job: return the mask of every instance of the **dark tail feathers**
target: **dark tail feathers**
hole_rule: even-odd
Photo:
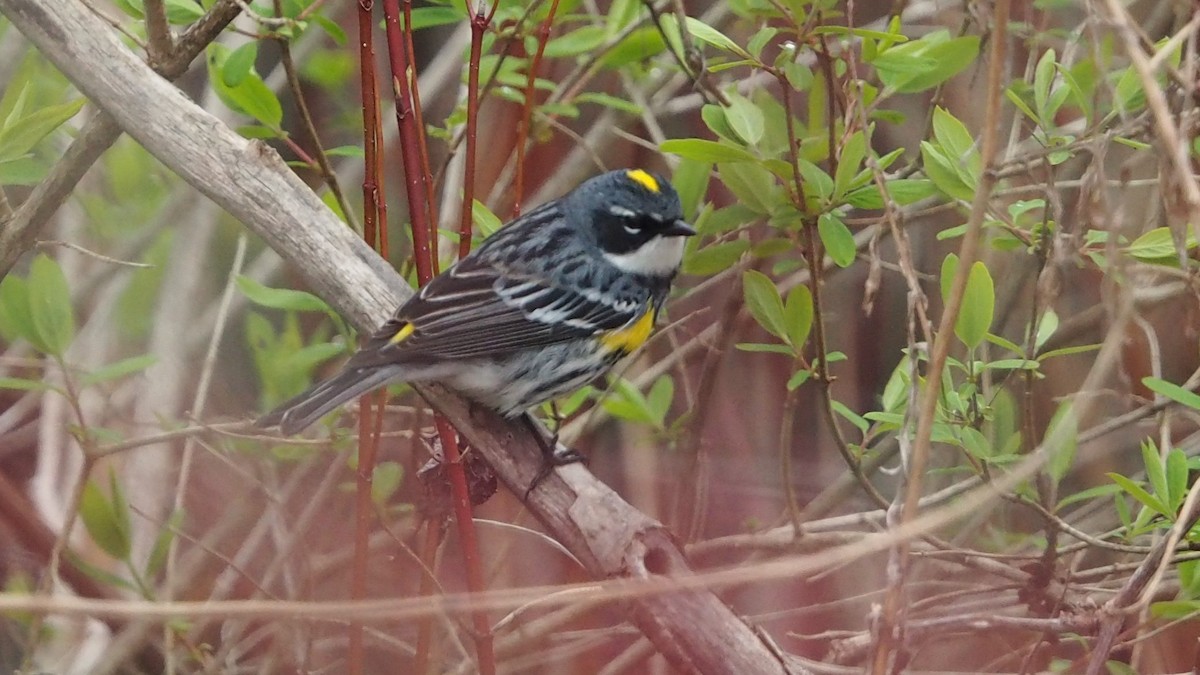
[[[256,421],[256,427],[266,428],[278,425],[284,435],[293,435],[303,430],[337,407],[352,399],[398,377],[398,368],[367,368],[345,370],[282,404]]]

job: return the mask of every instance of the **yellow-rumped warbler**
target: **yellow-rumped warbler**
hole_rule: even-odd
[[[285,435],[299,432],[342,403],[391,381],[438,381],[510,418],[589,383],[646,342],[681,262],[685,238],[696,233],[683,219],[679,197],[667,180],[642,170],[617,170],[591,178],[566,195],[519,216],[415,294],[334,376],[288,401],[258,421],[259,426],[279,425]],[[569,462],[579,457],[572,453],[562,459]]]

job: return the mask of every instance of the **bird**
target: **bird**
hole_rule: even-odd
[[[596,175],[562,196],[518,216],[404,302],[335,375],[278,406],[257,421],[259,428],[278,426],[284,435],[297,434],[343,403],[391,382],[438,382],[511,420],[523,416],[532,425],[529,409],[568,394],[597,379],[648,340],[682,262],[686,239],[697,232],[684,218],[680,198],[671,184],[660,175],[641,169],[621,169]],[[548,460],[557,465],[581,459],[574,451],[559,453],[542,445]]]

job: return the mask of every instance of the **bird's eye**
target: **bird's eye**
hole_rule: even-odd
[[[655,232],[662,224],[662,220],[651,214],[636,214],[631,212],[622,216],[622,225],[624,230],[631,235],[642,235],[648,232]]]

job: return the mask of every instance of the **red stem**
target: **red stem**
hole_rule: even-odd
[[[412,83],[413,108],[416,120],[416,128],[421,131],[417,135],[426,195],[426,203],[432,264],[434,275],[438,274],[440,265],[437,203],[434,194],[434,183],[429,161],[429,157],[424,130],[423,109],[420,98],[418,78],[414,77]],[[414,44],[412,29],[412,0],[403,0],[405,42],[407,47],[408,63],[415,63]]]
[[[378,159],[380,132],[377,75],[375,69],[372,16],[373,0],[358,0],[359,47],[365,164],[363,187],[363,236],[369,245],[386,247],[385,238],[380,238],[380,215],[382,200],[380,186],[381,164]],[[353,565],[351,572],[351,599],[366,598],[368,544],[374,510],[371,500],[371,488],[378,446],[378,433],[373,435],[368,432],[380,425],[372,425],[371,400],[380,400],[378,419],[382,419],[382,406],[386,393],[362,396],[360,402],[358,461],[356,475],[356,498]],[[351,675],[361,675],[365,669],[363,623],[353,622],[349,623],[347,670]]]
[[[375,125],[375,144],[378,149],[374,158],[374,175],[373,179],[376,183],[375,195],[377,200],[373,205],[377,213],[378,222],[377,226],[379,243],[378,250],[383,259],[388,259],[390,254],[388,229],[387,208],[384,186],[380,179],[384,174],[383,167],[384,158],[383,143],[383,132],[381,123]],[[376,88],[374,103],[377,115],[379,107],[378,92]]]
[[[378,177],[379,129],[378,88],[372,27],[372,14],[373,0],[360,0],[358,15],[361,91],[363,114],[363,130],[365,161],[366,168],[363,185],[364,213],[364,238],[370,245],[375,246],[380,198]]]
[[[410,219],[419,284],[424,287],[434,276],[433,250],[430,242],[433,225],[429,220],[428,184],[421,169],[429,163],[421,155],[423,146],[419,137],[422,131],[418,126],[418,118],[413,109],[409,84],[410,44],[405,44],[412,32],[406,34],[399,26],[399,0],[384,0],[385,22],[392,73]],[[467,484],[455,431],[440,414],[435,420],[447,463],[455,514],[466,573],[468,589],[474,593],[484,592],[483,573]],[[494,675],[496,668],[490,623],[486,611],[472,611],[478,671],[486,675]],[[471,66],[477,77],[479,56],[474,49]],[[471,180],[471,164],[468,160],[468,185]],[[469,222],[468,218],[468,236],[465,240],[469,248]]]
[[[467,586],[475,594],[485,590],[482,559],[479,549],[463,462],[455,429],[442,415],[435,415],[435,423],[448,467],[455,518],[465,569]],[[495,675],[494,639],[486,610],[473,610],[472,617],[479,672],[485,675]]]
[[[492,5],[490,12],[485,16],[481,9],[470,10],[469,0],[463,0],[468,3],[467,10],[471,14],[470,27],[471,31],[470,54],[468,65],[468,83],[466,121],[466,146],[463,200],[459,236],[459,258],[465,257],[471,251],[472,216],[475,188],[475,177],[478,111],[479,75],[483,36],[489,26],[498,6],[498,1]]]
[[[432,250],[430,240],[430,226],[420,151],[421,143],[418,137],[421,133],[414,113],[409,82],[409,72],[411,67],[405,42],[405,35],[399,24],[400,9],[398,0],[384,0],[385,23],[397,119],[399,130],[406,191],[413,238],[414,257],[419,279],[422,285],[433,277]]]
[[[423,675],[429,671],[434,644],[433,626],[435,617],[430,615],[419,622],[413,670],[416,675]],[[425,570],[433,570],[436,566],[436,556],[441,540],[443,518],[439,516],[427,520],[425,524],[425,535],[419,555]],[[432,576],[422,573],[418,593],[422,597],[430,595],[434,592],[434,580]]]
[[[540,65],[551,30],[551,25],[559,4],[559,0],[552,0],[548,14],[537,30],[537,50],[529,66],[527,80],[524,93],[524,106],[519,120],[516,144],[516,165],[515,170],[513,218],[520,216],[524,189],[524,164],[526,156],[526,145],[532,118],[534,104],[535,84]]]

